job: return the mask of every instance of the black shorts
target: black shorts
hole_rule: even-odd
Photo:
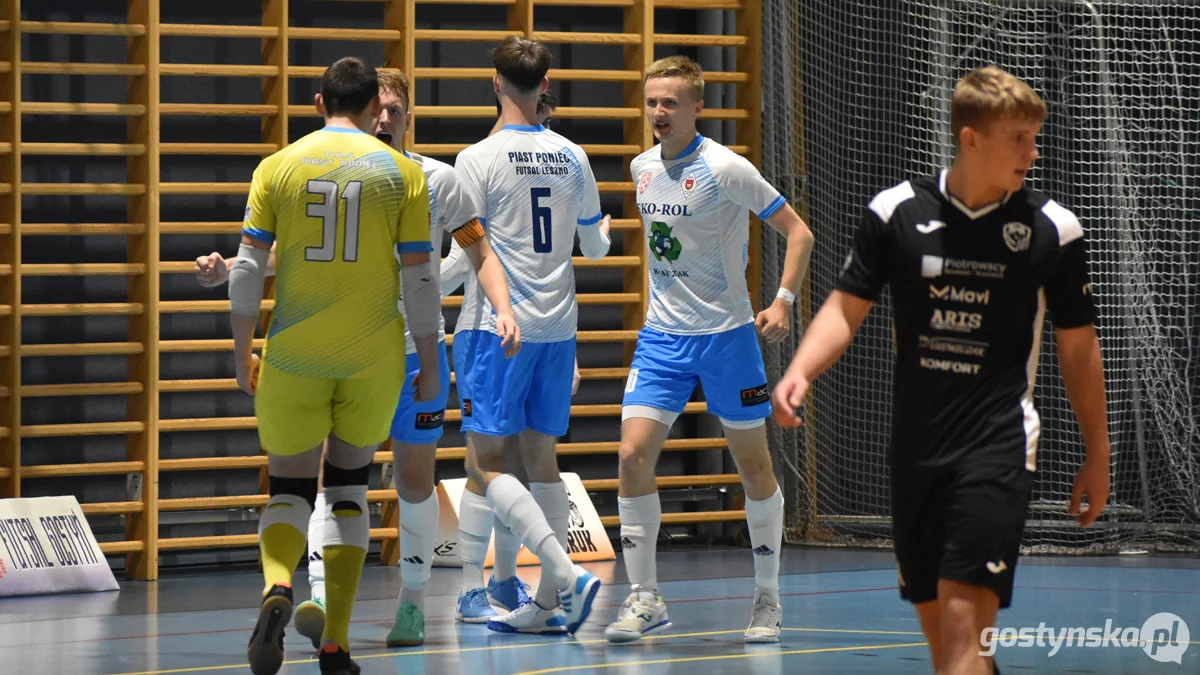
[[[942,579],[988,588],[997,594],[1002,608],[1010,606],[1019,550],[1030,501],[1033,474],[1022,467],[1009,469],[975,470],[892,470],[893,533],[899,570],[901,598],[916,604],[938,599],[938,581]]]

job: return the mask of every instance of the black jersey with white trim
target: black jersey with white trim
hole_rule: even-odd
[[[1046,308],[1057,329],[1094,324],[1095,316],[1082,227],[1073,213],[1039,192],[1026,188],[974,211],[948,193],[944,172],[904,182],[875,196],[864,213],[836,289],[874,302],[885,284],[890,284],[894,308],[896,362],[891,450],[893,467],[1024,467],[1033,471],[1041,423],[1031,399]]]

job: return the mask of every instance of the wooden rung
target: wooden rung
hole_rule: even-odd
[[[266,155],[276,152],[279,148],[278,144],[270,143],[160,143],[160,154],[183,155]]]
[[[288,39],[340,40],[363,41],[398,41],[402,39],[402,32],[398,30],[374,29],[324,28],[298,27],[288,27]]]
[[[79,22],[56,22],[22,21],[20,27],[21,33],[41,33],[75,35],[145,36],[145,26],[140,24],[95,23]]]
[[[581,455],[614,454],[618,452],[619,442],[566,443],[557,444],[556,449],[557,455]],[[727,448],[727,444],[724,438],[712,438],[708,439],[668,439],[663,446],[663,451],[689,451]],[[436,457],[438,461],[449,460],[461,460],[465,458],[466,447],[444,447],[437,450]],[[384,463],[392,461],[391,452],[377,452],[374,463]]]
[[[634,82],[641,81],[642,77],[640,71],[600,69],[551,69],[546,76],[554,80],[571,81]],[[421,79],[446,79],[487,80],[495,75],[495,70],[491,68],[445,67],[414,67],[414,77]],[[427,106],[436,115],[441,106]],[[555,111],[555,116],[559,116],[560,108]],[[495,116],[495,109],[492,105],[492,115]]]
[[[68,103],[25,101],[21,103],[21,113],[26,114],[86,115],[140,116],[145,114],[145,106],[140,104],[88,103]]]
[[[229,312],[229,300],[204,301],[198,300],[189,300],[187,301],[163,301],[159,303],[159,310],[161,314],[176,313],[210,313]],[[262,311],[271,311],[274,307],[275,299],[265,298],[262,303]]]
[[[737,485],[741,483],[740,475],[734,474],[663,476],[656,477],[656,483],[658,488],[704,487],[727,485]],[[619,479],[595,479],[582,481],[584,488],[589,491],[610,491],[618,489]]]
[[[637,340],[637,335],[638,331],[632,330],[609,330],[607,331],[578,331],[576,336],[577,342],[633,342]]]
[[[167,234],[232,234],[241,232],[243,225],[243,221],[233,222],[160,222],[160,233]]]
[[[635,156],[639,154],[643,151],[641,147],[636,145],[614,144],[586,144],[581,146],[585,153],[591,156]]]
[[[412,31],[415,40],[422,41],[453,42],[500,42],[510,35],[523,36],[523,32],[519,30],[456,30],[434,29],[416,29]]]
[[[64,396],[119,395],[139,394],[143,392],[143,385],[138,382],[107,382],[101,383],[62,384],[46,385],[22,385],[20,390],[22,398]]]
[[[443,4],[466,5],[510,5],[515,4],[516,0],[415,0],[417,4]]]
[[[258,543],[258,534],[246,534],[244,535],[225,535],[179,538],[160,538],[158,542],[160,550],[177,550],[246,547],[256,547]],[[384,540],[396,538],[396,530],[387,528],[371,528],[370,533],[371,540]]]
[[[618,368],[580,368],[581,380],[625,379],[628,375],[630,368],[620,367]]]
[[[104,435],[112,435],[134,433],[141,433],[144,429],[144,423],[137,421],[121,421],[117,422],[105,422],[41,425],[25,425],[20,428],[20,434],[21,438],[44,437],[58,437]]]
[[[159,471],[219,470],[238,469],[263,468],[267,466],[267,455],[256,455],[254,456],[230,457],[211,457],[176,459],[159,459]]]
[[[9,142],[0,142],[0,154],[10,154],[12,151],[12,144]]]
[[[130,355],[143,353],[144,347],[141,343],[129,342],[103,342],[101,343],[45,344],[24,344],[19,347],[19,353],[23,357],[91,356],[96,355]]]
[[[642,117],[643,111],[639,108],[625,108],[577,107],[562,107],[554,109],[554,116],[559,118],[590,119],[637,119]]]
[[[748,38],[744,36],[671,34],[657,34],[653,37],[655,45],[688,46],[708,46],[741,47],[746,45]]]
[[[102,316],[125,315],[139,315],[143,313],[145,307],[140,303],[57,303],[55,304],[44,304],[22,305],[21,311],[24,316]]]
[[[145,66],[141,64],[97,63],[72,63],[32,62],[24,61],[21,66],[23,74],[87,75],[140,76],[145,74]]]
[[[239,389],[235,378],[218,379],[210,378],[208,379],[164,380],[159,381],[159,392],[165,392],[227,391]]]
[[[695,10],[710,9],[722,9],[733,10],[744,9],[746,0],[655,0],[655,8],[680,9],[691,9]],[[539,0],[539,4],[545,4],[540,0]]]
[[[144,462],[138,461],[127,461],[125,462],[93,463],[69,464],[37,465],[23,465],[21,469],[22,478],[64,477],[125,474],[142,472],[145,468]]]
[[[231,430],[256,429],[256,421],[254,417],[223,417],[219,418],[199,418],[159,419],[159,430],[165,432],[170,431]]]
[[[212,510],[242,508],[257,508],[265,506],[269,499],[269,495],[263,494],[256,495],[245,495],[193,498],[163,499],[158,500],[158,507],[160,511],[181,511]],[[385,489],[367,491],[367,502],[380,502],[397,501],[397,496],[395,490]]]
[[[290,65],[287,69],[288,76],[295,78],[313,79],[314,80],[321,78],[326,68],[321,66],[306,66]],[[307,106],[292,106],[292,108],[302,108],[307,107],[313,116],[317,113],[311,104]],[[304,113],[299,113],[294,110],[289,110],[289,114],[295,116]]]
[[[160,73],[165,76],[193,76],[216,77],[271,77],[279,74],[279,68],[275,66],[229,64],[199,64],[161,63],[160,68]]]
[[[634,193],[636,185],[632,182],[597,182],[596,184],[600,192],[609,192]]]
[[[11,102],[7,101],[0,101],[0,113],[7,113],[11,112],[12,106]]]
[[[164,353],[224,352],[233,350],[233,340],[217,340],[164,340],[159,343],[160,351]],[[258,339],[253,342],[254,349],[261,349],[264,343],[263,339]]]
[[[0,438],[6,438],[10,437],[11,431],[9,427],[0,427]]]
[[[274,105],[250,104],[198,104],[176,103],[161,103],[160,108],[161,115],[219,116],[253,116],[276,115],[279,111],[279,107]]]
[[[634,0],[538,0],[537,4],[543,6],[549,6],[560,5],[564,6],[603,7],[632,7],[634,4]]]
[[[637,256],[609,255],[597,260],[589,259],[585,257],[577,257],[573,258],[573,265],[577,267],[586,268],[636,267],[641,266],[641,259]]]
[[[9,478],[12,474],[12,470],[6,467],[0,467],[0,479],[4,479]]]
[[[642,229],[643,225],[642,221],[639,219],[613,219],[611,222],[611,230],[638,230]]]
[[[704,78],[707,83],[749,83],[749,74],[742,72],[725,72],[717,71],[715,72],[704,72]]]
[[[107,555],[113,555],[130,553],[143,551],[145,547],[144,541],[114,541],[112,542],[99,542],[99,546],[102,552]]]
[[[191,195],[200,194],[206,195],[213,194],[248,194],[251,184],[247,182],[177,182],[173,183],[163,182],[160,186],[160,194],[187,194]]]
[[[749,112],[744,109],[720,109],[706,108],[701,114],[701,118],[706,119],[737,120],[749,119]]]
[[[742,155],[747,155],[750,151],[750,147],[746,145],[734,145],[732,146],[727,146],[730,150],[736,153]]]
[[[584,32],[534,31],[531,39],[545,43],[580,44],[608,44],[641,45],[641,35],[632,33]]]
[[[24,142],[21,147],[22,153],[26,155],[84,155],[139,156],[145,154],[145,144],[87,143],[38,143]]]
[[[678,524],[688,524],[718,522],[728,522],[745,520],[745,510],[736,511],[681,512],[662,514],[661,523],[665,525]],[[604,516],[599,519],[604,527],[616,527],[620,525],[619,516]]]
[[[138,184],[98,183],[25,183],[22,188],[24,194],[29,195],[139,195],[145,193],[146,185]]]
[[[10,21],[6,20],[0,20],[0,33],[4,33],[10,31]]]
[[[161,261],[158,267],[160,274],[180,274],[187,273],[189,274],[194,272],[195,265],[195,261]]]
[[[278,37],[279,31],[278,27],[269,26],[185,24],[160,24],[160,36],[217,37],[266,38]]]
[[[145,265],[138,263],[64,263],[62,264],[22,264],[21,269],[21,274],[31,276],[70,276],[113,275],[141,275],[145,273]]]
[[[141,224],[115,223],[23,223],[21,227],[22,235],[139,235],[145,233],[145,226]]]

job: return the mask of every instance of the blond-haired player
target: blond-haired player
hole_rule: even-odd
[[[776,421],[793,427],[812,382],[844,353],[885,284],[890,285],[895,317],[896,360],[890,462],[893,529],[901,598],[915,604],[937,674],[987,675],[1000,670],[981,651],[981,632],[994,625],[998,609],[1010,605],[1021,540],[1028,508],[1041,426],[1032,393],[1046,308],[1050,310],[1062,375],[1086,445],[1086,458],[1076,477],[1070,511],[1085,528],[1103,512],[1110,490],[1110,458],[1105,389],[1083,230],[1075,214],[1045,195],[1023,186],[1038,154],[1036,139],[1046,115],[1045,103],[1026,83],[997,67],[972,70],[957,83],[951,104],[951,125],[958,147],[951,168],[898,184],[874,196],[864,212],[839,280],[807,331],[795,358],[773,393]]]
[[[756,587],[746,642],[778,642],[782,615],[777,577],[783,528],[783,499],[772,470],[764,421],[770,414],[766,374],[758,338],[776,341],[788,334],[792,307],[811,254],[813,236],[803,221],[749,161],[696,131],[696,121],[703,109],[704,77],[699,64],[679,55],[656,61],[645,71],[644,108],[660,144],[631,161],[636,198],[648,237],[650,301],[644,327],[640,333],[623,400],[618,496],[622,552],[633,590],[605,634],[611,642],[627,642],[672,625],[656,581],[656,541],[662,518],[654,468],[668,432],[698,385],[702,384],[709,411],[719,417],[742,481],[755,570]],[[745,280],[750,212],[788,239],[784,269],[776,301],[755,317]]]

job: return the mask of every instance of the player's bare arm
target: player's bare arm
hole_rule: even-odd
[[[836,362],[849,346],[874,302],[835,289],[821,308],[806,332],[795,357],[773,392],[772,401],[775,421],[782,426],[793,427],[800,425],[802,421],[798,413],[813,381]]]
[[[520,331],[513,314],[507,282],[504,271],[498,259],[493,253],[486,237],[478,221],[473,221],[475,225],[468,224],[454,233],[461,246],[464,241],[468,242],[462,249],[473,266],[482,289],[495,310],[495,331],[502,339],[501,345],[505,348],[505,355],[510,358],[520,351],[521,343]],[[459,232],[472,226],[477,232],[469,232],[460,238]]]
[[[1110,494],[1110,467],[1111,447],[1108,429],[1106,392],[1100,346],[1094,326],[1090,324],[1081,327],[1056,329],[1057,352],[1064,382],[1070,402],[1078,420],[1086,449],[1086,458],[1075,478],[1069,511],[1083,527],[1090,526],[1103,512]],[[1086,494],[1087,504],[1081,504]]]
[[[266,265],[269,258],[271,245],[244,234],[239,254],[229,272],[230,286],[229,292],[231,303],[230,307],[237,383],[245,393],[253,394],[256,386],[254,374],[257,370],[258,358],[252,351],[254,332],[259,319]]]
[[[198,282],[204,287],[215,287],[224,284],[228,279],[229,271],[237,260],[237,257],[225,258],[218,252],[214,252],[208,255],[197,257],[194,272]],[[272,244],[264,276],[275,276],[275,251],[274,244]]]
[[[787,246],[783,272],[777,297],[770,306],[756,316],[756,326],[764,338],[770,342],[782,340],[790,331],[791,311],[810,261],[814,240],[812,232],[790,205],[786,204],[766,220],[769,226],[787,239]]]

